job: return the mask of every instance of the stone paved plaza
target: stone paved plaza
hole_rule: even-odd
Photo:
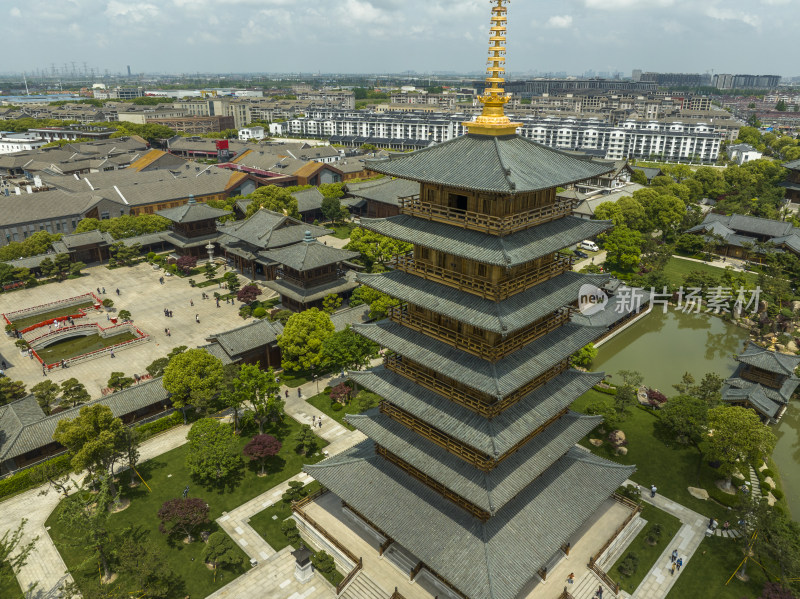
[[[113,299],[115,312],[125,308],[131,312],[134,323],[145,333],[151,336],[151,341],[117,352],[114,359],[108,355],[74,365],[66,369],[54,368],[48,376],[57,384],[73,376],[83,382],[92,397],[98,398],[112,371],[121,371],[129,376],[146,373],[146,367],[154,360],[165,355],[175,346],[185,345],[191,348],[206,344],[207,336],[243,325],[245,321],[238,315],[239,303],[229,304],[222,302],[217,309],[212,293],[219,290],[216,285],[200,289],[190,287],[188,278],[166,277],[163,286],[158,279],[165,273],[153,269],[150,264],[143,263],[132,267],[124,267],[111,270],[101,265],[86,269],[86,277],[0,294],[0,314],[68,298],[105,288],[106,294],[98,297]],[[0,356],[9,364],[5,374],[16,380],[22,380],[29,388],[43,379],[41,366],[36,360],[23,357],[14,344],[14,338],[0,334]],[[164,317],[164,308],[173,310],[173,318]],[[95,317],[105,327],[105,313]],[[207,293],[212,299],[200,299],[203,292]],[[165,326],[170,329],[171,337],[165,336]],[[200,275],[194,277],[197,282],[206,280]],[[267,298],[272,292],[267,291],[259,299]],[[195,315],[199,315],[200,324],[195,323]],[[119,297],[115,292],[118,287],[121,293]]]

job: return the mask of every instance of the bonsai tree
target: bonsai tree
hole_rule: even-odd
[[[215,567],[234,567],[243,563],[243,559],[237,552],[232,540],[223,531],[218,531],[213,533],[209,536],[207,544],[203,551],[203,558],[205,562]]]
[[[102,305],[106,308],[107,311],[110,311],[114,304],[113,300],[109,299],[111,298],[107,298],[102,301]]]
[[[244,447],[243,452],[245,456],[250,458],[251,461],[256,462],[260,465],[260,475],[265,475],[265,469],[266,463],[270,457],[277,455],[281,448],[281,443],[273,436],[266,434],[260,434],[254,436],[250,442]]]
[[[335,569],[335,563],[332,557],[324,551],[320,551],[311,556],[311,561],[314,567],[323,574],[331,574]]]
[[[130,311],[126,310],[120,310],[118,314],[119,318],[124,321],[127,321],[131,319],[131,315]]]
[[[297,447],[303,454],[307,456],[313,453],[317,447],[317,438],[309,425],[302,425],[301,428],[296,437],[297,443]]]
[[[162,534],[187,538],[190,543],[193,539],[192,533],[200,526],[208,523],[209,506],[200,498],[176,498],[164,502],[158,512],[158,518],[160,519],[159,530]]]
[[[281,531],[287,539],[291,545],[295,546],[297,543],[301,541],[301,536],[297,527],[296,523],[293,519],[289,518],[281,523]]]

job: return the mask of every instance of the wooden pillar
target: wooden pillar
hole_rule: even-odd
[[[571,545],[570,543],[566,543],[566,544],[562,546],[562,551],[566,554],[564,555],[569,556]]]
[[[410,573],[410,582],[413,582],[416,577],[421,570],[424,564],[420,561],[412,570]]]
[[[543,567],[542,569],[538,571],[539,576],[541,577],[542,581],[546,581],[547,573],[547,567]]]
[[[384,553],[393,542],[393,539],[389,538],[388,537],[384,543],[380,545],[379,550],[379,557],[382,557]]]

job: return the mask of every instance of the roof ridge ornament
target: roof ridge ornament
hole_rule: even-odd
[[[510,99],[501,86],[505,82],[503,78],[506,49],[506,38],[507,6],[510,0],[490,0],[492,7],[489,54],[486,80],[487,86],[483,95],[479,97],[479,101],[483,103],[483,113],[474,121],[462,123],[470,134],[493,136],[515,135],[517,129],[523,123],[512,123],[504,112],[504,106]]]

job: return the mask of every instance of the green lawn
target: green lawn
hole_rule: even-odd
[[[728,538],[718,537],[706,537],[684,568],[666,599],[685,599],[697,597],[706,597],[716,599],[740,599],[755,598],[760,596],[763,585],[767,580],[763,571],[754,562],[748,562],[747,573],[750,577],[749,582],[743,582],[734,577],[726,587],[726,582],[732,575],[743,558],[741,544]]]
[[[649,504],[644,504],[641,516],[648,522],[634,539],[626,550],[608,572],[611,577],[620,583],[621,588],[629,593],[633,593],[680,528],[681,524],[679,519]],[[628,555],[633,553],[638,557],[639,561],[636,571],[629,577],[623,577],[617,568]],[[654,524],[660,524],[662,532],[659,539],[655,545],[650,545],[645,539]]]
[[[331,234],[335,237],[339,239],[350,239],[351,231],[357,226],[351,223],[347,223],[343,225],[330,226],[329,228],[332,228],[334,232]]]
[[[717,276],[721,276],[725,269],[706,264],[672,257],[663,269],[663,273],[670,279],[672,283],[679,286],[683,283],[684,277],[693,271],[700,271],[706,273],[710,273]],[[757,275],[753,273],[744,272],[745,277],[752,282],[755,282]]]
[[[128,332],[124,332],[117,335],[107,337],[103,337],[98,334],[89,335],[78,337],[73,337],[61,340],[37,351],[38,354],[45,362],[50,364],[59,362],[63,359],[67,359],[135,339],[136,335]]]
[[[16,577],[7,563],[3,563],[0,567],[0,596],[4,599],[22,599],[23,595],[22,590],[17,581]]]
[[[254,515],[249,521],[250,526],[277,552],[290,544],[281,530],[281,523],[289,517],[292,512],[290,504],[280,500],[277,503]],[[315,493],[320,487],[320,483],[313,481],[305,487],[308,494]],[[273,516],[278,516],[274,520]]]
[[[280,374],[281,384],[292,388],[301,386],[313,380],[312,376],[312,371],[308,370],[303,370],[293,371],[283,370]],[[330,370],[328,369],[317,369],[314,373],[318,378],[329,374]]]
[[[188,445],[177,448],[142,464],[138,470],[153,492],[141,485],[133,489],[123,485],[123,495],[131,499],[131,506],[110,518],[112,531],[119,533],[127,527],[137,527],[149,541],[164,549],[171,569],[182,581],[173,596],[201,598],[230,582],[250,566],[244,566],[234,571],[217,570],[215,581],[213,572],[206,568],[201,557],[203,546],[201,542],[171,546],[158,529],[157,511],[165,500],[179,497],[187,484],[190,488],[189,496],[203,498],[210,506],[209,518],[213,521],[225,511],[229,511],[298,473],[304,463],[313,463],[322,459],[321,452],[307,458],[296,452],[294,439],[301,426],[288,416],[284,425],[265,431],[278,437],[283,443],[281,450],[268,466],[268,476],[257,477],[257,470],[246,462],[241,478],[233,488],[217,489],[205,488],[192,481],[185,467]],[[81,548],[70,544],[72,535],[58,519],[58,507],[46,522],[51,528],[50,534],[69,568],[75,570],[82,584],[97,580],[97,565],[91,561],[81,567],[86,555]],[[242,448],[249,440],[249,436],[237,439]],[[128,582],[123,574],[117,583],[121,586]],[[129,473],[123,473],[123,482],[129,482]],[[219,528],[212,522],[211,533]],[[325,445],[321,439],[320,447]]]
[[[12,323],[19,331],[29,326],[48,320],[63,316],[78,314],[79,308],[93,307],[93,301],[87,301],[78,304],[49,311],[32,316],[22,317],[12,320]]]
[[[347,429],[352,430],[355,428],[346,422],[344,418],[347,414],[358,413],[356,407],[352,405],[352,402],[343,406],[341,410],[334,411],[332,408],[333,403],[328,393],[322,393],[306,399],[306,401],[326,414],[330,418],[334,419]]]
[[[664,435],[663,431],[657,425],[657,416],[649,411],[633,407],[628,417],[619,427],[626,434],[628,454],[618,457],[608,443],[598,448],[588,442],[589,437],[602,438],[595,431],[580,441],[582,445],[591,449],[593,453],[620,463],[636,465],[637,469],[630,479],[646,487],[656,484],[658,492],[703,515],[724,520],[728,509],[711,500],[705,502],[688,494],[688,486],[711,488],[719,477],[714,470],[710,468],[696,449],[687,445],[682,445]],[[571,408],[582,413],[588,405],[596,401],[601,401],[611,405],[614,397],[592,390],[575,400]]]

